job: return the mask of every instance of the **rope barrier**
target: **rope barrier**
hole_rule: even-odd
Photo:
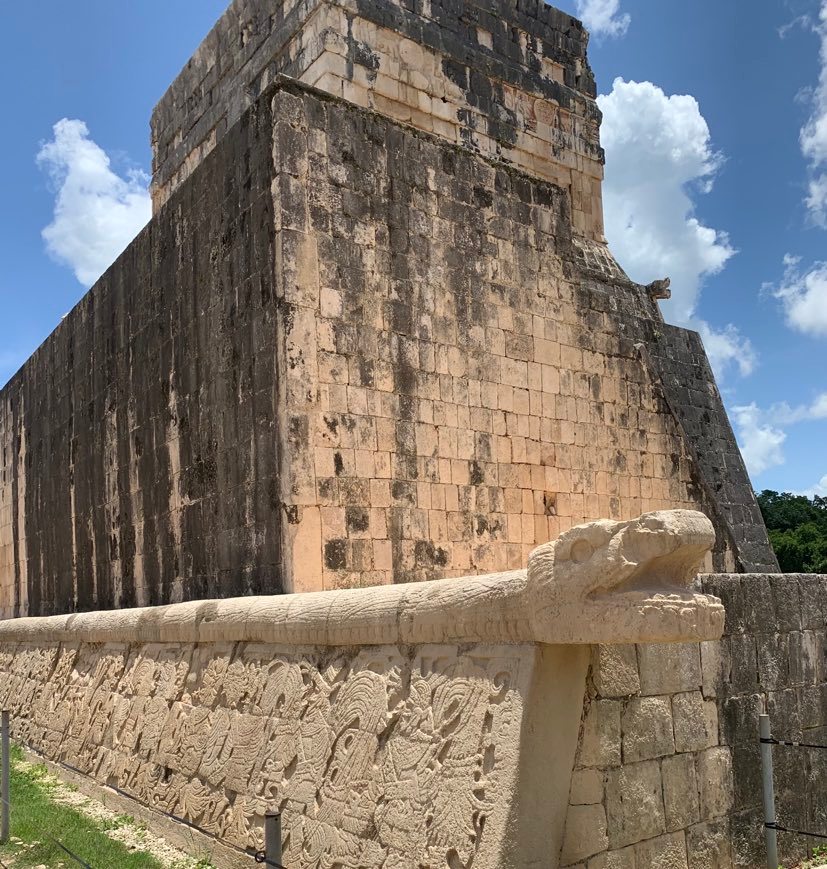
[[[827,835],[813,832],[797,830],[796,829],[788,828],[777,823],[765,823],[764,826],[767,829],[775,830],[779,832],[783,832],[812,838],[827,840]]]
[[[763,744],[778,745],[778,746],[827,750],[827,745],[806,743],[806,742],[780,740],[773,738],[762,738],[758,741]]]

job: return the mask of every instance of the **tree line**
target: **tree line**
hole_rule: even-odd
[[[812,498],[769,490],[765,490],[756,496],[782,571],[786,573],[814,573],[827,574],[827,498],[818,496]]]

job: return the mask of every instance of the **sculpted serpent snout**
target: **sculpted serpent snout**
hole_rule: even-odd
[[[528,561],[528,587],[535,606],[534,629],[543,637],[552,633],[552,625],[563,626],[573,642],[584,642],[586,637],[599,636],[591,642],[654,642],[707,637],[723,629],[724,609],[716,598],[695,593],[691,586],[716,538],[710,519],[697,511],[675,510],[649,513],[628,522],[600,521],[578,527],[534,551]]]

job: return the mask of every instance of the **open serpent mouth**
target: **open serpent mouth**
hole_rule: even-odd
[[[712,523],[703,513],[687,510],[653,512],[629,521],[602,520],[573,528],[551,543],[538,548],[529,556],[528,575],[533,621],[537,635],[549,642],[669,642],[716,639],[723,629],[724,611],[720,600],[693,590],[693,583],[716,539]]]

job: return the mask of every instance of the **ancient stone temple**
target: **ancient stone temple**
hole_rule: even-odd
[[[158,105],[152,118],[154,215],[151,222],[0,394],[0,612],[10,619],[0,625],[0,701],[12,708],[17,737],[49,760],[66,760],[101,786],[115,785],[149,813],[158,808],[206,829],[220,865],[233,865],[233,849],[261,847],[261,819],[273,807],[284,813],[286,866],[295,867],[568,867],[579,869],[760,866],[760,793],[755,786],[757,709],[768,706],[792,735],[827,726],[823,578],[781,577],[699,336],[664,323],[657,305],[667,286],[631,282],[606,246],[602,228],[600,119],[582,24],[538,0],[235,0]],[[778,790],[784,807],[815,824],[827,813],[817,776],[790,768]]]
[[[776,567],[749,483],[698,335],[664,324],[650,292],[630,282],[611,257],[602,236],[600,120],[582,25],[541,2],[300,3],[234,2],[160,103],[153,116],[155,216],[149,225],[0,394],[0,599],[5,615],[37,615],[235,595],[374,585],[522,566],[530,549],[583,520],[631,518],[651,509],[698,507],[718,528],[715,568],[745,570]]]

